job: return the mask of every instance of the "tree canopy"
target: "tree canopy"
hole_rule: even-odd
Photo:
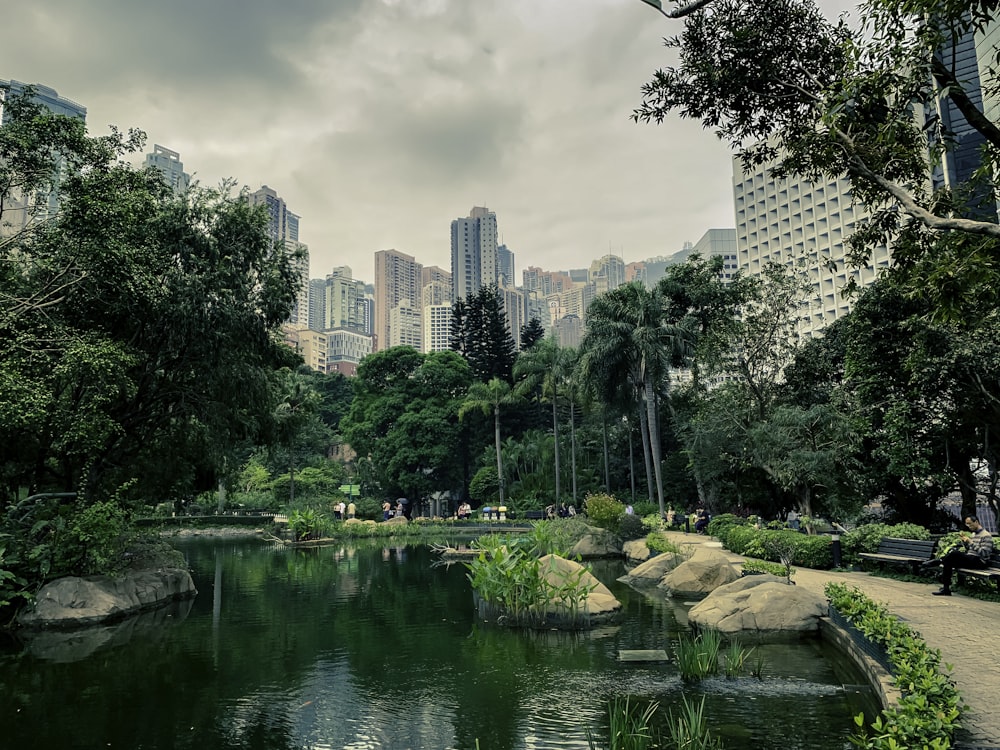
[[[0,197],[5,225],[0,237],[0,493],[9,501],[21,491],[64,490],[94,498],[129,486],[131,495],[166,498],[212,486],[228,452],[245,440],[265,442],[271,430],[275,396],[273,371],[296,362],[294,354],[278,340],[278,329],[289,313],[296,288],[288,257],[270,243],[263,214],[227,185],[217,191],[197,188],[175,197],[155,171],[135,170],[120,158],[143,142],[141,134],[90,138],[80,121],[50,114],[30,99],[30,93],[7,98],[7,121],[0,130]],[[28,217],[12,215],[10,208],[29,203]],[[51,215],[43,209],[57,196],[59,209]]]

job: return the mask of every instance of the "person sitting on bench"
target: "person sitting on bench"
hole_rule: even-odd
[[[953,570],[957,568],[977,568],[981,569],[986,567],[993,549],[993,539],[991,534],[982,526],[977,517],[970,516],[965,519],[965,525],[972,534],[961,534],[961,543],[942,557],[921,563],[923,568],[942,566],[941,581],[942,587],[937,591],[931,592],[935,595],[944,596],[951,596],[951,581]]]

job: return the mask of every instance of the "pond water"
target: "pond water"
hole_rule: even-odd
[[[619,649],[666,649],[686,627],[687,603],[668,600],[659,592],[642,593],[614,581],[624,571],[621,561],[596,563],[593,571],[624,603],[622,622],[584,633],[506,631],[475,620],[471,589],[463,565],[433,566],[436,558],[427,547],[338,546],[298,551],[257,541],[219,540],[182,543],[199,592],[196,598],[116,625],[77,633],[50,633],[22,642],[0,642],[0,748],[63,749],[70,748],[279,750],[285,748],[448,748],[492,750],[531,748],[587,748],[588,729],[600,740],[609,698],[626,695],[660,704],[659,721],[680,708],[682,697],[705,702],[710,725],[728,749],[848,748],[854,713],[876,710],[875,699],[851,664],[818,639],[760,646],[766,665],[764,679],[717,677],[686,686],[673,664],[633,664],[618,662]]]

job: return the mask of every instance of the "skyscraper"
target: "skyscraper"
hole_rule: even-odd
[[[57,155],[51,189],[39,194],[23,195],[13,192],[5,201],[3,208],[3,219],[0,225],[0,236],[11,236],[21,231],[30,224],[48,219],[55,215],[59,208],[59,185],[65,176],[65,164],[63,159]],[[0,124],[7,124],[10,115],[4,104],[6,98],[23,96],[29,85],[35,90],[31,100],[44,107],[54,114],[80,119],[85,122],[87,110],[80,104],[61,96],[52,88],[39,84],[27,84],[21,81],[0,79]]]
[[[395,336],[391,335],[390,325],[393,311],[401,306],[416,310],[418,323],[420,319],[419,308],[421,297],[422,265],[416,261],[414,257],[398,251],[392,249],[375,252],[374,304],[375,310],[374,318],[375,352],[389,348],[391,341],[401,339],[399,335]],[[396,313],[395,320],[409,321],[410,317]],[[417,349],[421,348],[418,341]]]
[[[873,283],[880,268],[890,265],[890,253],[884,246],[874,250],[868,266],[854,269],[848,262],[845,241],[867,214],[863,208],[854,204],[849,181],[845,178],[815,182],[804,180],[775,179],[770,173],[769,164],[758,167],[751,173],[744,173],[739,155],[733,158],[737,246],[740,268],[746,275],[759,276],[766,263],[773,262],[801,269],[812,283],[813,293],[804,301],[797,330],[800,336],[811,337],[851,310],[851,301],[840,294],[851,280],[862,286]]]
[[[175,193],[183,193],[190,185],[190,175],[184,172],[179,153],[155,143],[153,152],[145,155],[145,167],[152,167],[157,169],[162,173],[164,182],[173,189]]]
[[[293,260],[293,268],[299,278],[298,291],[296,295],[296,304],[289,318],[288,323],[303,329],[309,327],[309,255],[307,245],[299,242],[299,216],[289,211],[285,202],[273,189],[264,184],[259,190],[249,195],[249,203],[253,206],[263,205],[266,209],[269,219],[269,235],[274,243],[283,247],[290,255],[298,252],[300,257]]]
[[[365,332],[364,305],[365,286],[363,282],[353,279],[351,267],[341,266],[333,269],[332,273],[326,276],[324,298],[325,302],[324,329],[341,328],[361,333]]]
[[[515,269],[515,260],[514,253],[504,244],[500,244],[497,250],[498,284],[502,287],[509,287],[513,288],[516,284]]]
[[[454,220],[451,224],[451,260],[454,300],[465,299],[474,294],[482,287],[497,283],[498,263],[498,235],[496,215],[485,207],[473,207],[468,217]]]

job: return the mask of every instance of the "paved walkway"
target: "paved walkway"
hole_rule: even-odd
[[[937,583],[905,582],[858,572],[838,572],[796,568],[793,578],[796,584],[822,594],[827,581],[840,581],[858,588],[873,600],[884,603],[890,612],[900,617],[932,647],[940,650],[943,663],[953,666],[951,674],[965,704],[961,721],[963,728],[956,737],[956,748],[963,750],[1000,750],[1000,627],[1000,603],[983,601],[959,595],[941,598],[930,594],[939,587]],[[680,545],[713,542],[713,538],[670,531],[671,540]],[[723,550],[735,562],[743,559]]]

